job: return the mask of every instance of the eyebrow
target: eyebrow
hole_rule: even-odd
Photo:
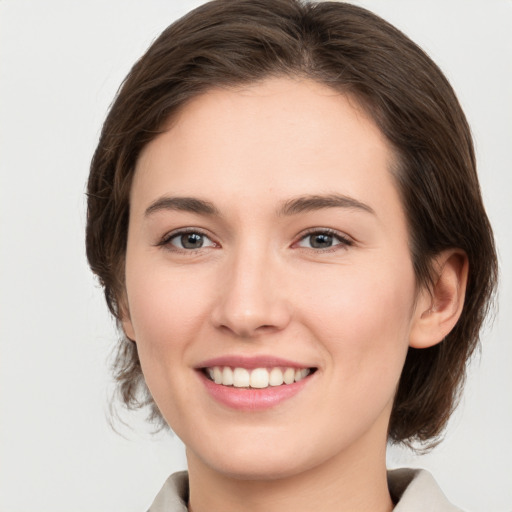
[[[145,211],[145,215],[146,217],[159,211],[166,210],[183,211],[196,213],[204,215],[215,215],[219,216],[220,214],[219,210],[210,202],[192,197],[170,197],[166,196],[158,199],[151,204]]]
[[[360,210],[373,214],[375,214],[374,210],[368,205],[348,196],[337,194],[330,194],[328,195],[310,195],[302,196],[285,201],[277,212],[279,216],[291,216],[301,213],[330,208],[344,208]],[[164,196],[153,202],[145,211],[146,217],[159,211],[166,210],[183,211],[212,216],[220,216],[220,212],[211,202],[196,198],[190,197],[172,197]]]
[[[278,211],[278,214],[282,216],[289,216],[301,213],[330,208],[346,208],[364,211],[375,215],[375,211],[368,205],[346,195],[333,194],[327,195],[312,195],[302,196],[288,200],[283,205]]]

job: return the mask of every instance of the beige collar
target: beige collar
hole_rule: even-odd
[[[392,497],[397,504],[393,512],[461,512],[461,510],[451,505],[429,472],[421,469],[398,469],[388,471],[388,484]],[[174,474],[169,477],[147,512],[187,512],[187,506],[189,491],[187,471],[183,471]]]

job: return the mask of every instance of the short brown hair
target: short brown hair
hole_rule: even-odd
[[[454,408],[465,376],[466,363],[479,342],[479,333],[493,295],[497,277],[497,262],[492,232],[481,199],[471,135],[465,116],[447,79],[427,55],[400,31],[365,9],[341,2],[310,3],[297,0],[216,0],[200,6],[167,28],[133,67],[119,91],[107,117],[91,165],[88,187],[87,254],[90,265],[102,284],[110,311],[120,321],[124,282],[124,266],[129,215],[129,194],[136,162],[142,148],[157,135],[166,121],[188,101],[212,88],[250,83],[272,76],[305,76],[353,97],[366,109],[393,147],[398,160],[394,173],[408,221],[411,255],[418,285],[430,286],[432,258],[446,248],[461,248],[468,256],[470,270],[464,308],[457,325],[442,343],[426,349],[409,349],[392,410],[389,431],[390,441],[435,443]],[[115,364],[115,374],[122,400],[130,409],[149,404],[152,418],[164,422],[145,385],[135,343],[122,337]]]

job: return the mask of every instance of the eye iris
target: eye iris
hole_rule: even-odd
[[[322,248],[331,247],[333,242],[333,236],[328,234],[322,233],[318,234],[315,234],[310,236],[310,241],[311,247],[316,248]]]
[[[180,240],[183,247],[187,249],[195,249],[203,247],[203,236],[199,234],[195,233],[187,233],[182,235]]]

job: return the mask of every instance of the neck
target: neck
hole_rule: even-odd
[[[387,486],[385,459],[385,442],[378,453],[374,450],[365,454],[358,450],[341,454],[313,468],[286,477],[269,479],[245,479],[220,472],[206,465],[191,452],[187,452],[190,483],[190,494],[189,511],[194,512],[238,512],[242,510],[249,512],[281,512],[286,509],[301,512],[316,510],[324,512],[389,512],[394,508]]]

